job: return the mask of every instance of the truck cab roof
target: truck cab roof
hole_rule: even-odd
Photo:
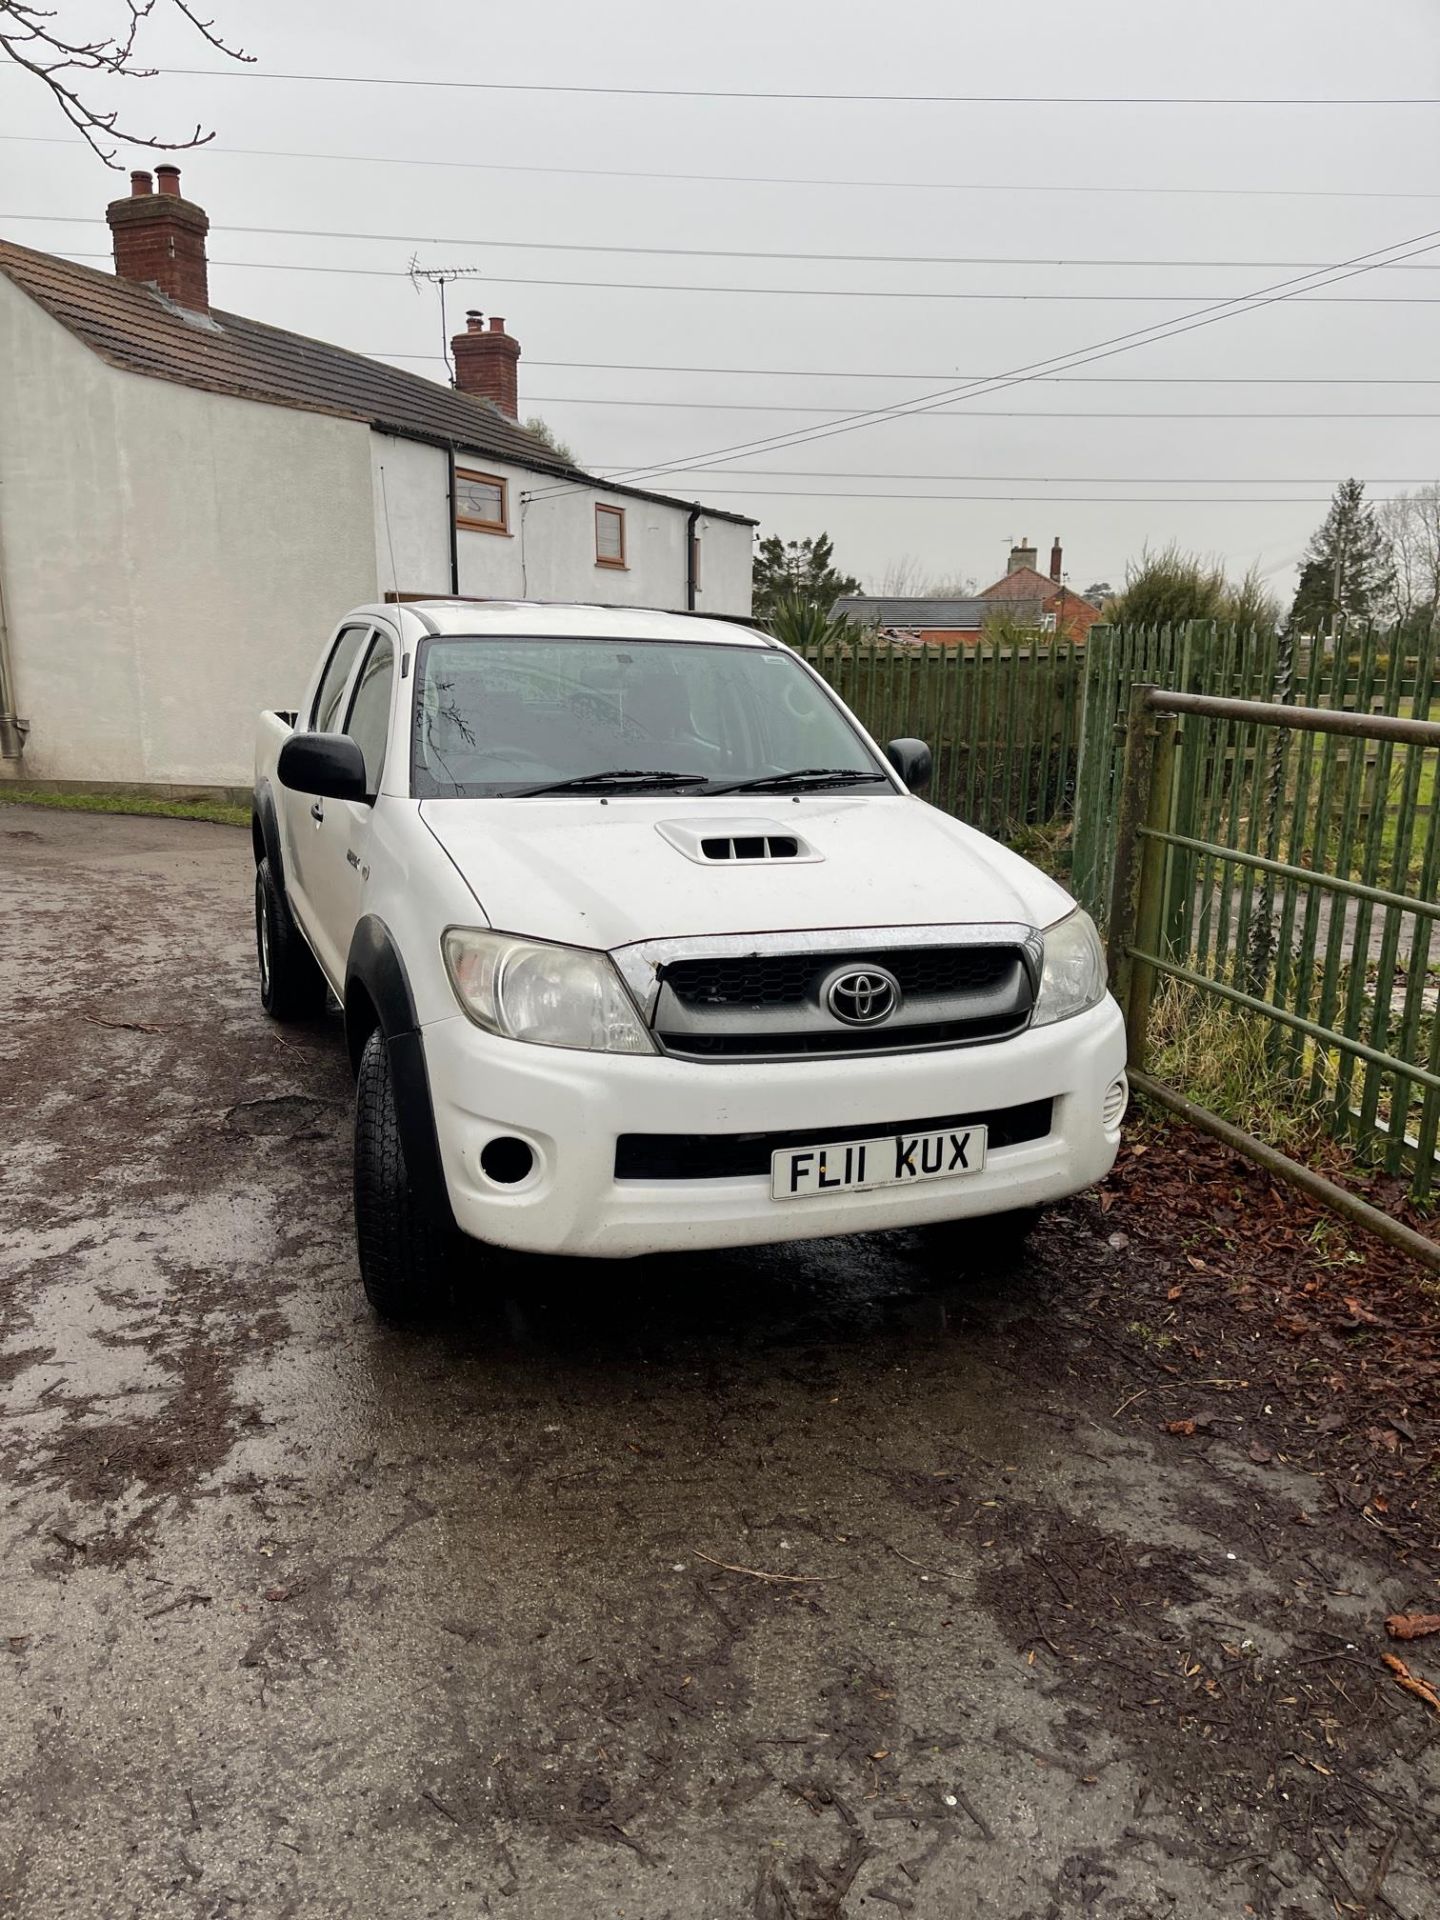
[[[772,647],[777,643],[754,628],[728,620],[642,608],[619,608],[577,603],[439,598],[373,605],[354,610],[356,615],[371,615],[394,622],[397,612],[413,617],[425,633],[436,635],[489,635],[646,640]]]

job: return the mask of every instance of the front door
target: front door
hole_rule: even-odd
[[[308,904],[313,917],[311,936],[322,965],[332,981],[342,986],[353,933],[360,915],[369,866],[369,850],[374,807],[383,774],[395,679],[395,646],[388,632],[375,630],[350,693],[342,730],[362,748],[366,772],[366,801],[321,801],[321,817],[311,851]]]
[[[283,823],[286,889],[290,905],[306,937],[333,984],[340,981],[324,943],[316,899],[326,891],[325,874],[329,853],[325,832],[326,808],[337,804],[294,790],[283,790],[278,797]],[[309,712],[298,717],[299,728],[317,732],[343,731],[347,691],[373,629],[366,623],[344,627],[336,637]]]

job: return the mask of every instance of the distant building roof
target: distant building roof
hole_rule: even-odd
[[[58,257],[0,240],[0,271],[103,360],[122,370],[220,394],[361,421],[378,429],[436,439],[547,475],[671,505],[688,506],[688,501],[596,478],[558,457],[548,445],[486,401],[328,343],[215,309],[202,316],[180,308],[152,288]],[[755,525],[747,516],[706,506],[707,517]]]
[[[835,615],[865,626],[893,626],[956,631],[981,631],[987,617],[995,617],[998,609],[983,596],[954,599],[894,598],[879,596],[850,596],[837,600],[833,610]],[[1047,594],[1030,594],[1029,616],[1038,624]],[[1007,609],[1016,617],[1026,617],[1021,608]]]
[[[996,601],[1038,601],[1043,607],[1063,591],[1067,605],[1073,603],[1090,606],[1079,593],[1033,568],[1020,567],[1009,572],[982,591],[981,601],[992,603]]]

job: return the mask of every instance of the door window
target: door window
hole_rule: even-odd
[[[316,731],[329,732],[337,730],[341,701],[351,670],[369,631],[364,625],[343,629],[334,645],[315,698],[311,716],[311,728]]]
[[[365,762],[367,795],[372,797],[378,793],[384,765],[394,677],[394,655],[391,641],[387,636],[377,633],[365,661],[352,698],[345,732],[361,747]]]

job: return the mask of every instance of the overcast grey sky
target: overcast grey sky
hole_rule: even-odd
[[[526,5],[212,0],[216,21],[259,59],[239,77],[163,77],[111,89],[133,121],[168,131],[200,121],[217,132],[214,147],[181,157],[184,190],[210,212],[213,302],[444,378],[436,301],[405,278],[406,265],[474,267],[479,279],[450,291],[452,330],[467,305],[503,314],[522,344],[521,411],[539,413],[596,469],[684,460],[1067,352],[1293,276],[1282,263],[1333,263],[1440,229],[1440,109],[1433,106],[948,105],[648,98],[315,84],[272,74],[349,74],[638,88],[1027,95],[1440,96],[1440,10],[1433,0],[1208,0],[1036,0],[1024,8],[897,0],[882,9],[787,0],[683,8],[660,0],[532,0]],[[1440,476],[1440,250],[1431,265],[1378,272],[1080,369],[1067,384],[1035,384],[652,483],[749,513],[788,538],[828,528],[842,565],[869,579],[907,552],[933,572],[995,577],[1011,536],[1062,537],[1071,585],[1121,577],[1127,557],[1169,538],[1266,571],[1282,589],[1336,479],[1355,472],[1380,496]],[[35,83],[0,70],[0,234],[75,256],[108,251],[102,207],[125,186],[81,146]],[[1136,261],[1135,266],[893,264],[799,259],[811,253]],[[220,58],[173,23],[156,21],[145,50],[159,67],[217,67]],[[783,256],[749,259],[507,248],[504,241],[615,248],[738,248]],[[903,187],[715,183],[681,173],[918,183]],[[544,281],[686,283],[701,292],[529,284]],[[248,225],[395,237],[352,240],[238,232]],[[766,372],[620,372],[579,362]],[[1030,499],[827,498],[823,495],[1029,495]],[[1026,293],[1029,301],[937,297]]]

